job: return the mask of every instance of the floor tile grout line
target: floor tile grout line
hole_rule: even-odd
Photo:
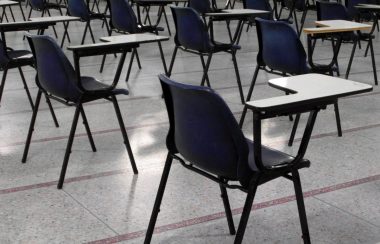
[[[154,233],[156,234],[169,231],[183,228],[195,225],[220,219],[225,217],[225,212],[219,212],[208,215],[185,220],[161,226],[156,227]],[[358,185],[380,180],[380,174],[371,176],[360,179],[350,181],[316,189],[304,192],[304,198],[308,198],[327,193],[349,188]],[[88,244],[107,244],[130,240],[142,237],[145,235],[145,230],[141,230],[132,232],[108,238],[88,242]],[[291,195],[283,197],[276,199],[254,204],[251,211],[262,209],[284,204],[290,202],[295,201],[295,195]],[[232,210],[232,214],[235,215],[241,214],[243,208],[237,208]]]
[[[78,204],[91,215],[103,224],[114,233],[117,235],[119,235],[119,233],[106,223],[100,218],[90,210],[74,197],[68,192],[64,189],[61,189],[62,191],[74,201]]]
[[[361,220],[375,227],[380,229],[380,226],[377,225],[368,220],[354,214],[353,213],[343,209],[338,206],[326,201],[322,199],[317,196],[313,196],[313,198],[324,203],[345,213],[351,216]]]

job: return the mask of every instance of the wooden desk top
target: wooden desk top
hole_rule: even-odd
[[[269,85],[278,89],[291,93],[291,95],[287,95],[253,101],[247,102],[246,104],[248,108],[259,111],[285,109],[294,106],[298,106],[309,105],[310,103],[315,104],[332,101],[341,97],[372,91],[373,87],[370,85],[335,77],[319,74],[307,74],[295,76],[273,79],[269,80]]]
[[[104,42],[124,43],[125,44],[139,44],[155,42],[162,41],[166,41],[170,39],[170,37],[166,36],[159,36],[152,34],[140,33],[142,34],[133,34],[121,35],[105,37],[101,37],[100,40]]]
[[[355,6],[355,8],[367,10],[372,10],[377,11],[375,10],[380,10],[380,5],[374,4],[359,4]]]
[[[0,3],[0,7],[10,6],[14,5],[18,5],[19,3],[19,2],[7,0],[1,0]]]
[[[206,13],[205,16],[214,17],[244,17],[257,15],[262,14],[269,13],[268,11],[251,9],[226,9],[218,12],[214,12]]]
[[[366,30],[370,31],[372,27],[371,25],[359,23],[358,22],[342,20],[328,20],[326,21],[315,21],[316,26],[320,26],[317,28],[305,28],[303,29],[304,33],[312,35],[314,34],[333,33],[342,32],[346,32],[362,30]]]
[[[49,21],[57,23],[58,22],[75,21],[79,21],[80,19],[79,17],[69,16],[51,16],[47,17],[35,17],[28,19],[31,21]]]

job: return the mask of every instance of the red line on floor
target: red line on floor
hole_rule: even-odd
[[[225,213],[223,212],[216,213],[191,219],[185,220],[178,222],[156,227],[154,232],[155,234],[187,227],[198,224],[215,220],[220,219],[225,217]],[[333,192],[341,189],[348,188],[362,184],[375,181],[380,180],[380,174],[371,176],[346,182],[330,186],[320,188],[304,192],[304,198],[306,198],[330,192]],[[130,240],[142,237],[144,237],[146,230],[141,230],[134,232],[128,233],[90,242],[87,244],[107,244]],[[255,204],[254,204],[251,211],[266,208],[287,203],[296,200],[294,195],[284,197]],[[232,209],[232,215],[237,215],[242,213],[243,208]]]

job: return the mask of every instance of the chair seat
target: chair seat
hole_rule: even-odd
[[[46,2],[45,4],[45,8],[50,9],[56,9],[67,8],[65,7],[67,6],[56,3]]]
[[[30,51],[26,50],[12,50],[7,52],[9,59],[10,57],[9,65],[8,63],[9,68],[22,66],[27,65],[32,65],[34,64],[34,60],[33,55]]]
[[[212,43],[214,44],[213,47],[213,51],[215,52],[226,51],[230,51],[231,49],[234,50],[239,50],[242,48],[238,45],[236,45],[225,43],[223,43],[215,41]]]
[[[105,14],[96,12],[90,12],[89,15],[90,19],[101,19],[105,18]]]
[[[82,77],[81,78],[81,83],[84,89],[85,89],[85,93],[83,98],[83,102],[87,102],[95,100],[100,98],[107,97],[113,95],[118,95],[122,94],[127,95],[129,94],[129,91],[125,89],[117,89],[109,90],[110,86],[101,82],[94,78],[92,77],[84,76]]]
[[[277,166],[280,171],[290,171],[290,167],[289,162],[290,164],[294,158],[294,157],[287,154],[271,148],[264,146],[262,146],[262,157],[263,165],[267,167],[273,167],[275,170],[276,166]],[[253,142],[252,141],[247,139],[249,150],[248,163],[251,170],[255,172],[259,172],[259,170],[256,165],[254,158],[253,146]],[[297,164],[297,169],[308,167],[310,166],[310,161],[306,159],[303,159],[302,161]]]
[[[145,32],[150,32],[152,33],[158,31],[164,31],[164,28],[162,27],[157,26],[143,25],[138,25],[138,32],[142,33]]]

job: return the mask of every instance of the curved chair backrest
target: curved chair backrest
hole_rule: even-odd
[[[207,28],[203,21],[199,15],[194,9],[187,7],[177,7],[171,6],[173,16],[176,30],[175,41],[176,44],[185,48],[202,52],[207,52],[211,50],[212,46],[208,32]]]
[[[243,5],[245,9],[252,9],[268,11],[271,12],[267,14],[263,14],[259,15],[260,18],[267,19],[272,19],[272,8],[268,0],[243,0]]]
[[[37,82],[38,86],[51,94],[67,101],[76,102],[80,97],[82,93],[81,92],[77,85],[77,81],[76,72],[62,50],[51,37],[42,35],[27,35],[28,41],[36,61],[37,77],[38,77]]]
[[[200,14],[204,14],[210,12],[212,12],[211,4],[209,0],[189,0],[188,4],[189,4],[188,6],[194,9]]]
[[[169,118],[170,127],[167,139],[167,146],[170,153],[180,153],[185,159],[194,165],[208,172],[227,179],[236,180],[240,180],[240,174],[244,175],[247,171],[248,163],[248,144],[232,113],[221,97],[209,88],[182,84],[172,81],[164,75],[159,76],[162,87]]]
[[[108,3],[110,7],[111,19],[111,26],[119,31],[131,33],[136,33],[138,29],[137,27],[138,25],[138,21],[136,16],[132,8],[128,2],[128,0],[108,0]]]
[[[79,17],[83,20],[87,21],[90,19],[90,15],[88,7],[85,1],[86,0],[68,0],[67,7],[68,11],[71,16]]]
[[[8,59],[6,47],[3,41],[0,38],[0,67],[4,67],[9,61],[9,57]]]
[[[264,20],[257,18],[256,23],[257,32],[259,44],[259,52],[257,58],[258,65],[267,66],[271,69],[290,74],[304,74],[308,72],[307,61],[307,57],[304,48],[295,31],[289,24],[281,21]]]
[[[316,6],[317,4],[317,19],[320,20],[351,20],[347,12],[347,9],[342,4],[335,2],[331,2],[317,1]]]
[[[37,10],[43,10],[45,5],[45,0],[29,0],[29,3],[32,9]]]
[[[368,13],[361,13],[355,6],[359,4],[369,4],[372,2],[368,0],[346,0],[345,3],[346,9],[347,7],[347,12],[351,19],[355,19],[359,17],[359,15],[362,17],[367,18],[371,18],[371,14],[367,12]]]

